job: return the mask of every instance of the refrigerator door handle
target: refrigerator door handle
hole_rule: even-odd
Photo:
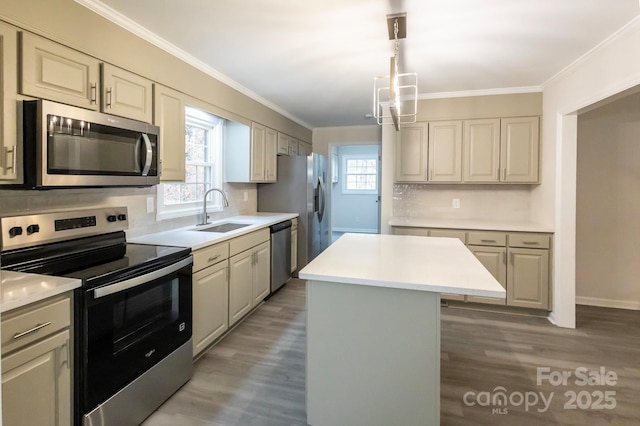
[[[320,222],[322,222],[324,214],[325,208],[325,191],[324,184],[321,178],[318,178],[318,186],[320,203],[319,204],[318,214]]]

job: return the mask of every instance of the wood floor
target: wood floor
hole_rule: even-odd
[[[544,319],[442,307],[441,358],[441,425],[640,425],[640,312],[577,306],[577,330],[557,328]],[[147,420],[144,426],[246,426],[257,425],[271,426],[306,425],[305,404],[305,296],[304,281],[293,279],[195,364],[193,378]],[[580,366],[593,376],[602,366],[610,375],[617,374],[616,384],[596,385],[581,385]],[[553,385],[546,378],[541,385],[537,385],[537,368],[546,368],[551,377],[570,374],[565,383]],[[500,405],[500,392],[506,396],[506,404]],[[547,410],[541,397],[550,402]],[[595,408],[615,405],[613,409]]]

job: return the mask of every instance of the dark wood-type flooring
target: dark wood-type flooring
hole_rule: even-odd
[[[441,425],[640,425],[640,312],[578,306],[576,330],[558,328],[544,319],[455,308],[442,308],[441,355]],[[195,364],[193,378],[144,422],[144,426],[206,426],[259,425],[266,426],[306,425],[305,404],[305,281],[293,279]],[[610,375],[617,374],[616,384],[600,385],[579,385],[581,381],[575,370],[581,366],[592,376],[603,367]],[[553,377],[569,371],[566,384],[551,385],[547,379],[539,386],[536,381],[538,367],[546,368]],[[493,398],[501,393],[507,397],[506,404],[500,405],[500,399]],[[540,397],[541,393],[550,403],[547,411]],[[528,409],[520,397],[530,401]],[[595,408],[615,405],[613,409]]]

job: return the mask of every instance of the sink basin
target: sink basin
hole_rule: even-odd
[[[201,229],[197,229],[197,231],[214,232],[223,233],[242,228],[250,225],[251,224],[231,223],[223,223],[221,224]]]

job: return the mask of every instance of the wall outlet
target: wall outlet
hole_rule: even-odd
[[[147,213],[153,213],[155,210],[155,199],[152,197],[147,197],[146,200],[146,209]]]
[[[459,209],[460,207],[460,199],[456,198],[455,197],[452,201],[452,207],[455,209]]]

